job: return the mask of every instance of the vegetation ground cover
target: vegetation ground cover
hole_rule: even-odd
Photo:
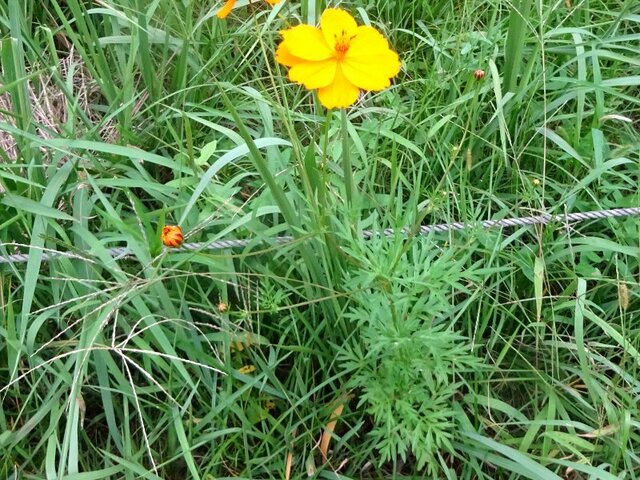
[[[443,223],[640,206],[638,187],[640,159],[640,6],[636,0],[466,0],[353,0],[329,3],[320,0],[238,1],[225,20],[215,17],[223,2],[198,0],[43,0],[39,2],[0,0],[0,255],[27,253],[27,263],[0,263],[0,477],[86,479],[119,478],[434,478],[631,479],[639,477],[640,229],[637,217],[499,230],[475,228],[443,234],[363,238],[362,231]],[[364,94],[348,109],[326,110],[313,92],[292,83],[274,57],[283,30],[302,23],[315,25],[327,7],[339,7],[383,33],[403,64],[389,89]],[[162,246],[162,228],[179,224],[187,242],[253,239],[245,249],[181,250]],[[43,262],[43,253],[52,249],[78,254]],[[132,255],[113,259],[107,249],[126,245]],[[273,242],[280,235],[294,236],[292,243]]]

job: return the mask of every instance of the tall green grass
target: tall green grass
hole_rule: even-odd
[[[639,8],[633,0],[535,2],[351,1],[340,5],[383,31],[403,59],[403,71],[388,91],[367,95],[346,112],[325,112],[308,92],[290,83],[272,57],[280,28],[318,18],[325,4],[316,0],[286,1],[272,9],[264,2],[248,2],[223,22],[214,17],[219,3],[49,0],[38,3],[0,0],[1,93],[0,144],[16,143],[17,156],[7,149],[0,163],[0,253],[28,253],[28,262],[0,266],[0,475],[9,478],[353,478],[412,477],[447,478],[635,478],[640,475],[638,421],[640,231],[635,218],[500,231],[472,229],[445,235],[361,239],[365,230],[639,205]],[[254,239],[244,250],[164,250],[158,237],[163,224],[181,224],[189,243],[231,238]],[[77,253],[78,257],[43,262],[42,253],[51,249]],[[126,245],[133,255],[113,260],[106,249]],[[283,246],[272,240],[281,234],[295,237]],[[330,439],[326,453],[320,445],[323,434]]]

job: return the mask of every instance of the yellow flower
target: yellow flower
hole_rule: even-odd
[[[237,0],[227,0],[223,7],[216,14],[218,18],[223,19],[227,17],[235,5],[235,4]],[[264,0],[272,6],[276,4],[281,0]]]
[[[401,65],[398,55],[390,49],[387,41],[381,33],[369,26],[358,26],[352,15],[341,9],[329,8],[322,14],[320,28],[309,25],[299,25],[281,32],[283,39],[276,52],[276,60],[281,64],[290,68],[288,78],[310,90],[317,89],[320,102],[327,108],[338,108],[347,107],[356,102],[360,90],[369,91],[379,91],[389,87],[391,78],[398,74]]]
[[[236,351],[240,352],[247,348],[251,347],[252,344],[256,344],[258,343],[254,338],[252,334],[248,332],[234,336],[231,343],[230,347],[231,351]]]
[[[182,244],[183,240],[183,234],[180,226],[174,225],[172,226],[163,226],[162,231],[161,238],[164,245],[168,247],[178,247]]]
[[[253,365],[245,365],[239,369],[238,370],[239,373],[244,374],[246,375],[255,371],[256,369],[257,368]]]

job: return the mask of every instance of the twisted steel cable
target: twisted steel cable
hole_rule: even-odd
[[[547,214],[535,216],[519,217],[468,223],[456,222],[421,226],[417,231],[418,234],[441,233],[476,228],[488,229],[527,226],[539,224],[559,223],[563,224],[608,218],[635,216],[640,215],[640,207],[614,209],[551,215]],[[229,239],[200,243],[188,243],[181,246],[177,251],[194,250],[219,250],[245,247],[256,240],[252,239]],[[59,257],[89,260],[89,256],[77,253],[60,251],[43,248],[42,261],[45,262]],[[8,255],[0,255],[0,264],[14,264],[28,261],[29,255],[20,253]],[[362,234],[365,239],[376,237],[392,236],[396,233],[396,229],[385,229],[381,231],[364,230]],[[126,247],[115,247],[107,250],[108,254],[115,259],[123,258],[133,253]],[[282,236],[273,238],[271,242],[278,244],[284,244],[294,241],[294,236]],[[34,248],[29,245],[13,243],[2,243],[2,247],[12,246],[30,248]],[[406,236],[413,230],[408,227],[404,227],[398,232]]]

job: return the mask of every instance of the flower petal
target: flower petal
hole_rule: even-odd
[[[374,28],[370,26],[363,25],[358,27],[354,37],[350,44],[349,53],[355,55],[368,54],[389,49],[389,44],[386,38]]]
[[[291,67],[289,74],[289,80],[302,84],[308,89],[315,89],[328,86],[334,80],[336,73],[337,62],[333,59],[316,62],[300,62]]]
[[[352,83],[363,90],[376,91],[382,90],[386,88],[390,85],[390,78],[394,77],[399,71],[400,67],[400,62],[396,53],[388,49],[387,51],[366,57],[345,57],[341,63],[342,69],[347,79]]]
[[[302,62],[306,61],[297,57],[296,57],[290,53],[286,46],[284,42],[281,42],[276,51],[276,61],[281,64],[285,66],[290,67]]]
[[[282,0],[266,0],[268,4],[269,3],[272,7],[273,6],[280,2]]]
[[[344,10],[335,8],[328,8],[322,14],[320,23],[322,32],[326,42],[332,50],[334,49],[337,39],[344,37],[350,39],[356,35],[358,27],[356,21],[349,13]]]
[[[225,4],[216,14],[218,18],[223,19],[227,17],[233,8],[236,2],[236,0],[227,0]]]
[[[372,27],[360,26],[356,37],[352,41],[350,47],[341,63],[345,75],[350,82],[363,90],[378,91],[388,87],[390,83],[390,78],[396,76],[400,69],[401,64],[398,55],[389,48],[387,40]]]
[[[281,31],[283,38],[283,42],[286,46],[287,50],[294,56],[304,60],[315,61],[325,60],[335,55],[326,43],[320,29],[310,25],[302,24],[286,30]]]
[[[341,70],[340,65],[338,65],[333,82],[327,86],[319,89],[318,92],[318,97],[322,105],[329,109],[334,108],[342,108],[347,107],[355,103],[358,97],[359,91],[357,87],[347,80]]]

